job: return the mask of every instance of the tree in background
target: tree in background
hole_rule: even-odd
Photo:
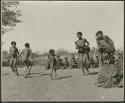
[[[2,35],[9,31],[13,30],[17,23],[21,23],[22,21],[18,18],[22,15],[21,10],[18,9],[19,3],[21,2],[17,1],[12,1],[14,2],[10,1],[3,1],[1,2],[2,6],[2,12],[1,10],[2,14],[2,21],[1,30],[2,32],[1,33]]]

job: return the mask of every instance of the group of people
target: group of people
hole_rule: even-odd
[[[96,39],[98,47],[99,55],[100,59],[99,57],[98,59],[101,69],[98,76],[96,85],[100,87],[111,87],[115,84],[119,85],[121,83],[123,76],[123,71],[121,74],[118,72],[123,70],[122,66],[120,70],[119,70],[118,66],[117,68],[118,62],[116,64],[115,52],[115,48],[114,43],[112,40],[112,39],[105,35],[104,36],[102,31],[98,31],[96,34]],[[19,76],[19,74],[17,68],[17,60],[18,56],[22,55],[23,53],[23,63],[25,63],[27,67],[26,72],[24,76],[25,78],[29,77],[32,66],[32,62],[33,58],[31,48],[30,50],[30,45],[29,43],[25,43],[25,48],[20,54],[16,46],[16,42],[14,41],[12,42],[11,43],[12,47],[10,49],[10,65],[13,72],[18,76]],[[82,36],[82,32],[77,32],[77,36],[78,40],[75,42],[76,50],[78,50],[78,55],[79,65],[79,69],[80,67],[84,76],[87,74],[87,76],[90,72],[89,73],[90,56],[89,57],[90,48],[89,46],[90,44],[87,39],[83,38]],[[49,66],[51,69],[51,78],[52,80],[57,78],[57,69],[59,69],[59,65],[64,65],[60,63],[62,63],[62,59],[61,61],[60,56],[56,56],[54,48],[49,50],[48,60]],[[65,58],[65,67],[66,69],[68,65],[69,66],[68,62],[68,58]],[[73,57],[74,59],[74,56]]]
[[[99,60],[99,62],[101,69],[98,76],[96,85],[99,87],[108,88],[115,86],[122,87],[123,87],[123,64],[122,64],[123,62],[121,58],[123,57],[118,55],[119,59],[117,58],[114,43],[111,38],[106,35],[105,34],[104,36],[102,31],[98,31],[96,34],[96,39],[98,47],[99,55],[100,58],[98,58]],[[82,32],[78,32],[77,35],[78,39],[75,43],[76,47],[76,49],[78,49],[79,58],[80,66],[81,70],[82,68],[83,74],[84,76],[85,74],[85,69],[88,75],[89,73],[88,65],[89,63],[89,58],[88,53],[90,49],[89,48],[89,42],[84,38],[82,38]]]
[[[74,54],[72,54],[68,57],[66,56],[62,58],[58,55],[59,56],[56,56],[57,63],[58,69],[67,69],[70,68],[68,69],[78,68],[79,67],[79,63],[78,58],[76,58]],[[50,69],[50,67],[49,56],[46,64],[46,69]]]
[[[25,43],[25,49],[23,49],[21,53],[19,53],[18,48],[16,46],[16,42],[14,41],[12,41],[11,44],[9,56],[10,60],[10,63],[9,64],[14,74],[15,75],[19,76],[19,73],[17,69],[18,58],[21,56],[22,56],[22,61],[27,67],[24,77],[26,78],[30,77],[30,73],[32,66],[32,62],[33,58],[31,49],[30,48],[30,44],[29,43]]]

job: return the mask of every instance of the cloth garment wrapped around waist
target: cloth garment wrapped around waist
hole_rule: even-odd
[[[86,46],[82,47],[79,47],[78,53],[88,53],[90,51],[90,47]]]

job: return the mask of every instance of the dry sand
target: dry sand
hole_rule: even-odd
[[[86,76],[82,76],[82,71],[79,69],[74,69],[58,70],[58,79],[56,80],[51,80],[50,77],[49,72],[50,74],[50,70],[44,70],[43,67],[39,66],[34,66],[32,70],[31,69],[32,77],[33,78],[23,78],[23,75],[25,71],[25,68],[19,68],[19,70],[20,76],[18,77],[13,75],[10,68],[8,67],[3,67],[1,71],[1,87],[2,101],[41,101],[50,100],[48,101],[62,100],[66,101],[73,100],[82,101],[80,100],[87,101],[107,101],[111,100],[116,101],[122,101],[124,97],[124,88],[116,88],[118,87],[106,89],[97,87],[95,85],[98,74],[99,68],[94,69],[90,69],[91,74]]]

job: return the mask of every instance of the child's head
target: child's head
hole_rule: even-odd
[[[28,48],[30,47],[30,44],[29,43],[25,43],[25,47]]]
[[[77,32],[77,36],[79,40],[80,39],[82,38],[82,32]]]
[[[11,42],[12,47],[15,47],[16,46],[16,42],[14,41]]]
[[[55,54],[55,50],[54,49],[50,49],[49,52],[49,54],[53,54],[51,55]]]

